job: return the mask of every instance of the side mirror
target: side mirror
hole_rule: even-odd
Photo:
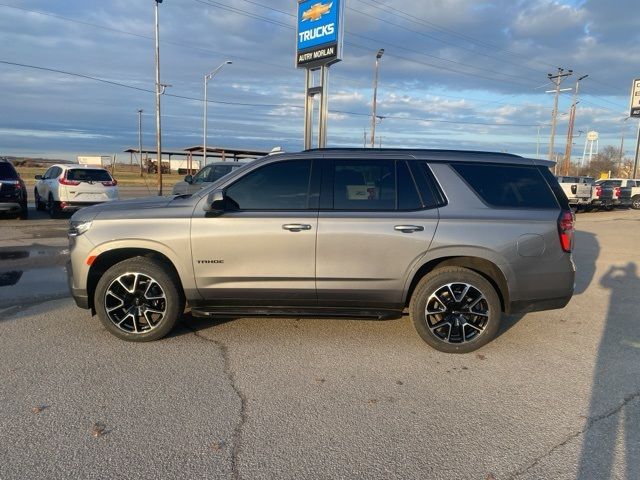
[[[38,180],[42,180],[42,175],[35,175],[35,179]]]
[[[193,182],[193,176],[191,175],[187,175],[184,177],[184,181],[188,183],[188,184],[192,184]]]
[[[222,190],[216,190],[207,197],[207,201],[204,208],[207,213],[207,216],[217,216],[221,215],[225,212],[226,208],[226,198]]]

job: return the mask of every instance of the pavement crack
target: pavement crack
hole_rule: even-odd
[[[626,405],[640,397],[640,391],[633,393],[625,396],[622,402],[615,407],[599,415],[590,418],[582,429],[566,437],[563,441],[553,446],[544,453],[533,459],[529,464],[517,471],[511,474],[507,479],[512,480],[526,473],[530,470],[535,467],[543,460],[576,438],[590,430],[594,425],[619,413]]]
[[[247,398],[237,384],[235,374],[231,366],[228,348],[224,343],[201,334],[199,331],[183,323],[182,324],[185,328],[190,331],[198,338],[214,344],[219,349],[223,359],[223,370],[234,392],[240,400],[240,418],[235,427],[232,436],[231,467],[232,479],[237,480],[240,478],[238,463],[242,444],[242,432],[247,419]]]

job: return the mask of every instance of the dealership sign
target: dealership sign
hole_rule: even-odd
[[[633,82],[631,94],[630,112],[629,115],[631,117],[640,117],[640,79],[635,79]]]
[[[324,65],[328,65],[340,61],[341,57],[343,30],[343,6],[344,0],[299,0],[298,5],[296,45],[296,67],[301,68],[314,68]]]

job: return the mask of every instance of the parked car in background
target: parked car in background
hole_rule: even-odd
[[[595,180],[591,177],[577,176],[558,176],[557,179],[564,192],[568,199],[571,206],[576,209],[580,209],[588,207],[591,204],[593,192],[593,188]]]
[[[186,175],[183,181],[176,183],[172,190],[172,195],[183,195],[192,194],[207,186],[249,162],[214,162],[205,166],[194,175]]]
[[[618,207],[629,208],[632,204],[632,198],[633,194],[632,189],[635,188],[635,180],[623,179],[613,179],[601,179],[595,182],[596,188],[600,187],[602,189],[611,189],[612,191],[613,207]]]
[[[149,341],[161,338],[172,329],[188,304],[193,316],[294,315],[396,318],[407,308],[417,332],[426,343],[443,352],[462,353],[478,349],[497,336],[503,314],[563,308],[573,295],[575,272],[572,254],[575,218],[564,193],[549,169],[553,162],[497,153],[432,150],[368,149],[322,149],[263,157],[225,176],[192,195],[148,198],[91,207],[75,213],[70,222],[70,264],[67,268],[70,290],[78,306],[96,312],[107,330],[123,340]]]
[[[22,219],[28,218],[28,202],[26,186],[12,163],[7,160],[0,160],[0,213],[18,217]]]
[[[64,212],[71,212],[83,207],[111,201],[118,199],[118,191],[117,182],[106,169],[99,167],[86,166],[73,164],[60,164],[51,166],[44,174],[34,176],[37,181],[34,190],[35,205],[38,210],[47,210],[53,219],[59,216]]]

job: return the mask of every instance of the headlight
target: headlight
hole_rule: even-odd
[[[92,225],[92,221],[70,221],[70,224],[68,232],[68,236],[75,237],[81,235],[87,231]]]

